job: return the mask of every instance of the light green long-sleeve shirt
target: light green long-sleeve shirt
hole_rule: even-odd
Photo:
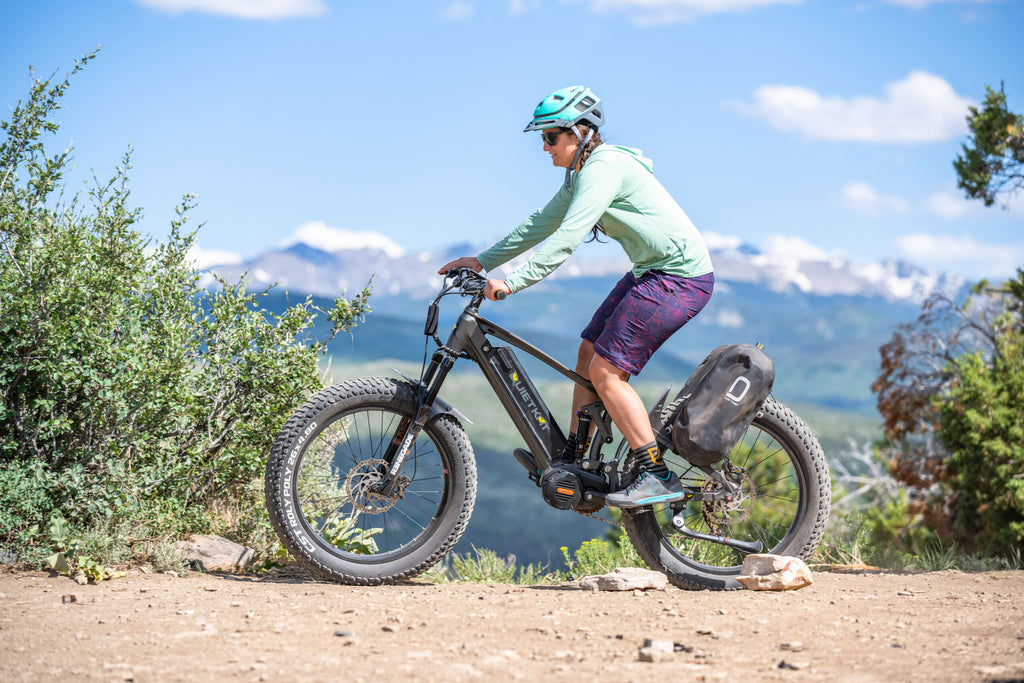
[[[571,255],[597,223],[608,236],[619,243],[633,263],[633,274],[638,277],[648,270],[657,270],[685,277],[695,277],[712,272],[712,263],[703,238],[678,204],[654,177],[651,162],[634,149],[604,144],[594,150],[581,170],[572,174],[571,186],[562,188],[545,206],[534,213],[504,238],[477,256],[481,265],[489,271],[544,241],[531,259],[504,280],[513,293],[539,281],[551,273]]]

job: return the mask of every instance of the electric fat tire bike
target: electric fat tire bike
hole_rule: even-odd
[[[438,395],[456,361],[467,358],[478,365],[537,462],[523,463],[548,505],[589,515],[601,510],[607,493],[625,488],[640,472],[624,439],[613,449],[612,419],[599,401],[577,411],[580,435],[593,431],[593,438],[562,458],[567,439],[511,347],[527,353],[593,393],[592,384],[536,347],[480,315],[485,278],[468,268],[447,272],[440,291],[429,305],[424,333],[438,345],[419,378],[367,377],[334,384],[311,397],[287,420],[270,451],[265,480],[266,501],[271,521],[283,545],[301,565],[322,577],[344,584],[377,585],[409,579],[434,566],[457,542],[469,521],[478,488],[473,448],[463,428],[464,415]],[[763,552],[808,558],[822,537],[831,501],[829,469],[818,441],[796,414],[769,395],[727,457],[713,466],[692,464],[673,452],[669,424],[683,397],[665,404],[668,388],[649,413],[665,461],[685,485],[676,499],[621,511],[624,530],[643,562],[683,589],[734,590],[742,587],[737,580],[745,555]],[[470,298],[445,343],[437,335],[439,301],[451,293]]]

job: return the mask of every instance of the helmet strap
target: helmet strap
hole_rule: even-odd
[[[582,137],[577,126],[573,125],[571,129],[577,138],[578,146],[571,165],[567,168],[565,176],[565,186],[569,187],[571,183],[571,172],[576,169],[584,149],[591,139],[594,132],[594,127],[588,127],[588,132],[585,138]]]

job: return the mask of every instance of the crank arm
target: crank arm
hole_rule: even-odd
[[[726,546],[748,554],[753,554],[760,553],[763,549],[763,543],[759,541],[749,542],[739,540],[720,535],[703,534],[693,530],[686,526],[685,522],[681,515],[673,516],[672,523],[673,527],[682,535],[688,538],[710,542]]]

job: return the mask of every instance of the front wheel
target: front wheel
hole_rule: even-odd
[[[340,583],[368,585],[391,583],[418,575],[438,562],[457,542],[470,518],[476,495],[476,467],[471,445],[458,420],[444,413],[429,420],[411,446],[392,493],[384,493],[379,485],[390,467],[384,458],[390,442],[417,417],[417,390],[407,382],[388,378],[363,378],[328,387],[311,398],[290,417],[275,441],[268,462],[265,480],[266,501],[270,519],[283,545],[301,565],[321,576]]]
[[[819,543],[830,511],[831,489],[829,469],[820,445],[806,425],[788,408],[769,396],[746,432],[722,463],[722,475],[739,488],[730,501],[721,498],[699,502],[663,504],[623,511],[623,525],[638,554],[653,569],[664,572],[675,586],[688,589],[736,590],[743,587],[737,580],[745,554],[723,544],[682,536],[673,525],[673,518],[684,521],[688,528],[699,533],[764,544],[762,552],[808,559]],[[723,484],[672,452],[665,452],[665,461],[685,485],[711,494]]]

